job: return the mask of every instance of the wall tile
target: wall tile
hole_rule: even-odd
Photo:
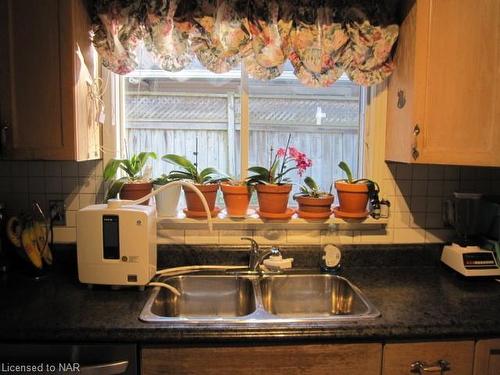
[[[45,166],[43,161],[33,161],[28,163],[28,170],[29,176],[45,176]]]
[[[375,231],[369,231],[361,233],[361,243],[368,244],[393,243],[393,229],[387,228],[388,229],[383,229]]]
[[[425,228],[426,220],[426,216],[425,212],[421,213],[411,213],[409,214],[410,224],[410,228]]]
[[[321,244],[321,234],[320,230],[303,230],[297,231],[291,230],[287,230],[286,237],[286,242],[290,244]]]
[[[0,161],[0,176],[11,176],[11,162],[9,161]]]
[[[394,243],[421,243],[425,242],[425,229],[408,228],[406,229],[394,229]]]
[[[399,163],[397,164],[396,173],[396,179],[398,180],[402,180],[406,179],[407,180],[411,180],[412,178],[412,172],[413,166],[410,164]]]
[[[80,208],[79,201],[79,196],[76,194],[70,194],[65,197],[65,205],[67,210],[77,210]]]
[[[45,181],[44,177],[32,177],[30,176],[28,180],[28,188],[30,193],[45,193]]]
[[[429,165],[428,168],[428,180],[437,180],[442,181],[444,178],[444,171],[445,167],[442,165]]]
[[[158,232],[158,239],[161,243],[176,244],[184,244],[185,242],[185,231],[183,230],[161,230],[159,231]]]
[[[66,213],[66,226],[69,227],[76,227],[76,215],[77,211],[71,211],[67,210]]]
[[[24,161],[14,161],[12,162],[11,163],[11,170],[12,176],[28,176],[28,163]]]
[[[79,180],[79,193],[90,194],[95,194],[96,192],[96,183],[95,176],[91,176],[89,177],[80,177]]]
[[[456,166],[444,166],[444,179],[447,180],[459,180],[460,178],[460,168]]]
[[[415,180],[413,181],[412,182],[411,195],[414,196],[426,196],[427,194],[427,188],[428,182],[425,180]]]
[[[63,161],[65,162],[61,162],[61,168],[62,176],[74,177],[78,176],[78,162],[70,161]]]
[[[79,199],[79,207],[80,209],[96,203],[96,195],[94,194],[83,194],[83,193],[78,195]]]
[[[45,183],[46,193],[61,193],[62,191],[62,178],[58,177],[45,177]]]
[[[46,161],[44,165],[45,171],[45,176],[52,177],[60,177],[62,176],[61,163],[57,161]]]
[[[398,196],[407,196],[411,195],[412,187],[412,182],[409,180],[396,180],[395,183],[395,195]]]
[[[443,181],[441,180],[431,180],[433,181],[428,181],[427,188],[427,196],[432,197],[441,197],[443,194]]]
[[[218,231],[211,232],[207,230],[188,230],[183,231],[185,232],[185,244],[219,244],[219,235]]]
[[[413,170],[412,179],[415,180],[427,180],[428,176],[428,166],[426,165],[420,165],[418,164],[413,166]]]
[[[417,212],[425,212],[426,210],[427,202],[427,198],[425,197],[416,196],[411,198],[411,209],[410,211],[414,213]]]
[[[240,244],[247,245],[249,244],[248,240],[242,240],[241,237],[248,237],[252,238],[253,234],[253,230],[239,230],[219,230],[219,244],[230,244],[235,245]]]
[[[54,227],[54,238],[55,242],[60,243],[72,243],[76,242],[76,228],[70,227]]]
[[[12,177],[10,180],[10,188],[12,192],[22,193],[26,193],[29,191],[28,186],[28,177],[24,176],[19,176],[21,177]]]
[[[254,239],[260,244],[264,244],[281,245],[286,243],[286,231],[278,229],[262,229],[264,230],[259,229],[254,231]]]
[[[425,242],[428,243],[438,243],[447,242],[451,241],[454,235],[454,231],[449,229],[430,229],[426,231],[425,236]]]
[[[390,226],[394,228],[408,228],[410,224],[410,213],[408,212],[393,212],[390,217]]]
[[[62,177],[62,189],[63,193],[76,194],[79,192],[79,182],[78,177]]]
[[[426,212],[429,213],[440,213],[442,212],[443,200],[442,198],[432,197],[428,197],[426,203]]]

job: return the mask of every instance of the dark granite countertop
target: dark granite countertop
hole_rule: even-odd
[[[139,321],[138,317],[150,293],[135,289],[111,290],[103,286],[91,290],[78,282],[73,248],[58,250],[59,266],[38,282],[17,273],[10,273],[0,278],[0,342],[23,341],[56,342],[128,342],[151,343],[217,341],[231,340],[249,342],[295,340],[376,341],[418,340],[452,338],[500,337],[500,283],[492,279],[467,279],[439,264],[440,249],[436,246],[366,246],[361,247],[345,247],[342,275],[358,286],[381,312],[381,317],[357,323],[342,323],[334,327],[324,328],[311,324],[306,327],[292,328],[286,325],[266,325],[262,327],[243,325],[236,328],[217,328],[201,325],[187,329],[171,328],[168,324],[146,323]],[[244,264],[248,253],[234,249],[194,249],[187,247],[163,247],[159,248],[159,262],[166,267],[184,264]],[[308,252],[298,249],[285,249],[284,254],[291,254],[301,266],[314,267],[318,265],[320,254],[319,248]]]

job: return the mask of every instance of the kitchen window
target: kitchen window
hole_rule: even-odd
[[[337,166],[341,159],[347,161],[357,175],[361,175],[365,89],[343,76],[329,88],[315,89],[302,85],[293,74],[293,69],[288,61],[280,78],[269,81],[252,80],[241,67],[222,74],[214,74],[204,68],[195,60],[189,68],[174,73],[165,71],[154,65],[146,49],[138,49],[140,65],[134,72],[120,78],[119,101],[121,105],[121,153],[129,155],[143,151],[154,151],[160,156],[168,153],[181,154],[193,161],[197,146],[199,168],[214,167],[231,175],[245,177],[247,166],[268,164],[271,146],[274,150],[285,145],[288,135],[292,134],[291,144],[307,154],[313,161],[313,166],[306,173],[314,178],[324,190],[329,188],[332,181],[342,177],[342,172]],[[164,161],[158,160],[152,163],[153,177],[169,172],[173,167]],[[299,176],[292,174],[294,184],[300,184]]]

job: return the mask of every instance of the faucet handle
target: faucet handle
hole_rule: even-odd
[[[282,255],[280,249],[278,248],[280,247],[272,246],[270,250],[270,255],[273,256],[280,256]]]

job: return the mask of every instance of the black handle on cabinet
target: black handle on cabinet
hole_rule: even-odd
[[[0,125],[0,156],[4,156],[6,154],[7,150],[7,137],[8,127],[6,123],[5,122],[1,122]]]
[[[82,375],[107,375],[124,374],[128,367],[129,361],[119,361],[117,362],[113,362],[94,365],[80,367],[79,372]]]
[[[445,372],[450,370],[450,363],[445,360],[439,360],[435,363],[430,365],[424,362],[420,361],[413,362],[410,366],[410,372],[415,373],[422,375],[426,373],[438,373],[441,375]]]

